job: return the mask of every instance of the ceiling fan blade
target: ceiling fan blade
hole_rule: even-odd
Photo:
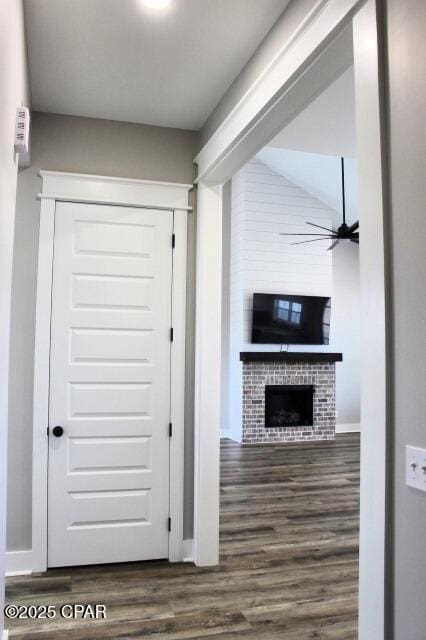
[[[359,221],[356,221],[349,227],[348,232],[351,233],[355,231],[359,228]]]
[[[286,236],[314,236],[331,237],[327,234],[307,233],[306,233],[279,233],[279,235]]]
[[[355,237],[351,238],[350,237],[350,241],[355,243],[358,244],[359,244],[359,238]]]
[[[328,249],[328,251],[333,250],[339,243],[339,239],[336,240],[332,243]]]
[[[334,238],[334,236],[329,235],[331,236],[325,236],[321,238],[317,238],[312,240],[308,240],[299,242],[291,243],[292,246],[295,245],[303,244],[308,243],[324,240],[328,238]]]
[[[319,228],[334,233],[334,230],[332,229],[327,228],[310,222],[306,222],[306,224],[311,226]]]

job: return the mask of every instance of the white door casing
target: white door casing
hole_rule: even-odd
[[[47,545],[48,441],[51,461],[68,435],[72,435],[65,464],[76,466],[61,489],[71,489],[72,509],[63,504],[62,523],[73,520],[70,531],[49,533],[49,565],[73,564],[72,552],[64,551],[68,534],[75,538],[74,553],[80,547],[79,563],[128,560],[167,556],[171,561],[183,560],[183,481],[186,261],[186,229],[189,185],[42,171],[43,184],[40,227],[35,350],[33,488],[33,534],[32,571],[44,571],[47,567]],[[165,239],[159,244],[155,238],[154,259],[164,282],[168,281],[167,303],[162,299],[158,308],[161,326],[168,324],[160,352],[168,350],[166,375],[160,376],[151,368],[153,387],[161,378],[161,390],[154,398],[153,417],[166,418],[161,438],[166,444],[167,456],[153,435],[154,448],[149,462],[154,472],[145,472],[146,456],[138,469],[146,450],[143,445],[145,434],[115,434],[115,427],[121,420],[134,430],[146,408],[143,403],[148,398],[137,390],[144,366],[145,346],[141,340],[136,344],[135,333],[146,329],[135,321],[148,289],[139,286],[147,275],[139,270],[143,259],[136,253],[150,249],[140,232],[139,224],[142,217]],[[67,331],[67,322],[76,310],[76,319],[89,319],[87,325],[74,323],[68,337],[67,350],[61,349],[59,339],[50,360],[53,254],[55,236],[55,267],[76,273],[72,287],[59,287],[58,298],[68,302],[68,312],[59,314],[59,331]],[[52,433],[46,438],[46,427],[49,422],[50,365],[64,367],[66,371],[62,386],[52,390],[50,427],[58,425],[68,428],[54,414],[54,397],[62,397],[74,413],[84,414],[71,418],[72,429],[57,439]],[[136,483],[145,474],[144,485],[151,476],[153,493],[161,487],[151,514],[154,527],[144,522],[146,505],[150,506]],[[96,546],[115,544],[107,559],[87,551],[90,561],[81,557],[92,529],[96,529]],[[93,422],[107,427],[106,435],[81,433],[81,426]],[[63,232],[74,224],[78,222],[71,254]],[[105,422],[105,415],[97,407],[103,394],[104,406],[116,418]],[[167,459],[161,485],[158,481],[162,457]],[[129,392],[124,413],[117,406],[123,402],[123,391]],[[158,299],[162,282],[156,282],[154,298]],[[110,394],[102,386],[113,383],[111,376],[116,379]],[[87,221],[81,211],[90,212],[91,224],[84,226]],[[60,536],[59,551],[54,549],[54,536]],[[128,332],[129,340],[121,341],[118,334]],[[99,494],[97,483],[101,478],[105,486]],[[169,422],[173,422],[173,435],[169,440]],[[61,515],[56,513],[54,526],[59,526]],[[174,342],[170,342],[170,326],[174,328]],[[162,405],[155,398],[164,398],[167,390],[167,400]],[[54,284],[53,299],[56,306],[57,290]],[[52,341],[57,330],[52,320]],[[135,529],[145,533],[131,537]],[[146,532],[159,529],[151,538]],[[89,368],[96,379],[89,381]],[[176,237],[173,252],[171,232]],[[161,530],[154,524],[161,519]],[[133,376],[130,383],[126,368]],[[70,301],[77,308],[70,311]],[[135,498],[140,499],[134,511]],[[167,261],[170,269],[165,277]],[[167,530],[171,516],[171,532]],[[133,485],[124,484],[131,478]],[[128,519],[131,500],[132,512]]]
[[[173,212],[89,204],[60,202],[56,205],[52,297],[49,432],[48,566],[63,566],[151,559],[168,557],[170,384]],[[65,431],[60,438],[53,434],[55,424]]]

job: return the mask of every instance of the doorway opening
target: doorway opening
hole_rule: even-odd
[[[260,149],[277,135],[277,122],[287,125],[320,93],[313,83],[316,78],[326,87],[351,65],[351,60],[338,74],[332,64],[334,48],[342,44],[348,32],[354,44],[355,91],[360,225],[364,239],[360,244],[361,353],[362,388],[361,417],[361,530],[359,635],[374,633],[377,638],[385,638],[387,592],[385,586],[386,528],[386,504],[387,450],[389,443],[388,424],[386,334],[387,301],[385,283],[387,275],[384,242],[383,174],[381,136],[381,104],[376,3],[371,1],[365,3],[353,3],[352,10],[333,32],[332,44],[324,39],[319,49],[302,47],[301,56],[307,64],[309,51],[309,67],[299,65],[294,76],[288,68],[287,85],[281,83],[281,90],[249,122],[248,111],[253,105],[251,100],[260,99],[261,83],[248,97],[211,144],[207,144],[197,158],[199,165],[199,211],[202,223],[198,236],[227,252],[226,233],[219,224],[212,222],[225,204],[225,212],[232,199],[228,182]],[[216,477],[216,463],[220,457],[217,449],[212,461],[214,439],[207,434],[219,418],[219,404],[209,403],[209,415],[201,409],[196,422],[197,432],[196,469],[206,468],[211,481]],[[200,313],[201,327],[215,337],[208,349],[203,349],[201,343],[197,344],[199,366],[209,358],[214,365],[210,378],[219,391],[219,378],[216,374],[220,364],[214,355],[219,339],[218,318],[209,316],[207,306]],[[208,564],[218,554],[214,535],[203,540],[198,535],[201,525],[195,530],[199,557]],[[205,289],[210,287],[216,301],[221,292],[207,275],[208,265],[218,266],[210,254],[199,259],[202,269],[197,285]],[[196,517],[215,528],[219,518],[219,504],[206,513],[201,503],[206,496],[202,490],[196,498]],[[228,394],[241,400],[243,391],[229,386]],[[376,459],[375,469],[380,468],[380,483],[373,476],[371,463]],[[243,307],[244,313],[243,323],[249,323],[250,310]],[[239,424],[230,412],[229,425]],[[201,384],[200,399],[205,398]],[[223,271],[224,279],[231,277]],[[228,304],[225,298],[222,310]],[[233,134],[237,128],[240,136]],[[374,394],[368,392],[375,386]],[[226,226],[226,214],[222,220]]]
[[[354,68],[351,64],[233,177],[223,223],[223,309],[222,375],[229,387],[222,403],[222,484],[221,540],[224,559],[231,548],[231,522],[236,528],[235,537],[252,536],[247,558],[266,549],[277,551],[277,573],[282,559],[282,579],[288,557],[293,564],[299,556],[301,565],[291,570],[299,588],[292,592],[291,583],[282,582],[282,597],[288,604],[289,620],[297,601],[312,598],[319,605],[311,590],[323,593],[325,602],[343,611],[318,624],[344,627],[348,637],[357,637],[360,434],[361,428],[361,317],[359,262],[359,245],[348,240],[338,242],[330,236],[340,227],[343,210],[348,226],[359,222]],[[338,570],[347,577],[331,592],[321,583],[325,574],[334,575],[336,554],[340,554]],[[235,465],[233,481],[230,474],[232,453],[246,471],[240,474]],[[314,544],[321,549],[321,557],[312,559],[309,552]],[[245,516],[238,522],[230,519],[231,503],[235,512]],[[359,242],[364,241],[362,224],[359,228]],[[303,580],[309,566],[309,584]],[[241,265],[236,274],[233,265]]]

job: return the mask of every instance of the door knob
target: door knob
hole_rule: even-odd
[[[56,437],[60,437],[63,435],[64,431],[63,427],[59,426],[55,426],[52,431],[53,435]]]

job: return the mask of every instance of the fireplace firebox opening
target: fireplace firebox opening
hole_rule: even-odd
[[[265,428],[270,429],[295,427],[304,426],[313,426],[313,407],[314,385],[265,385]]]

